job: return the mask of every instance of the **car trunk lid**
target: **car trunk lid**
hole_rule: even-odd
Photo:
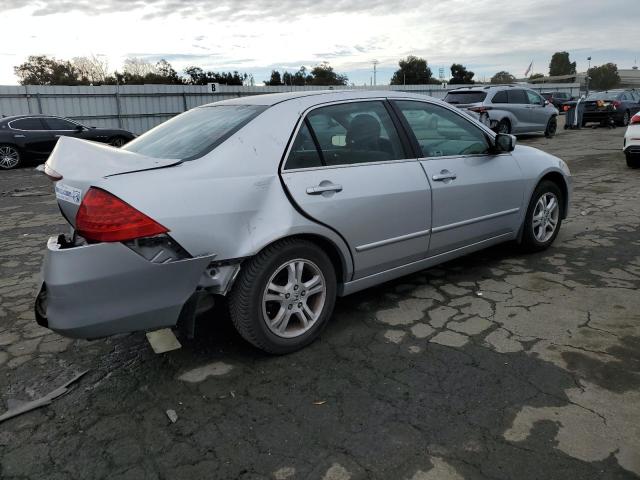
[[[153,169],[169,167],[180,164],[182,160],[152,158],[99,143],[82,140],[70,137],[61,137],[42,170],[55,182],[55,194],[62,213],[70,224],[75,227],[75,218],[79,207],[82,200],[91,186],[101,186],[107,189],[107,179],[112,176]]]

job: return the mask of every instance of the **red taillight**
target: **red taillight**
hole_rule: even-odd
[[[145,215],[117,197],[99,188],[91,187],[83,199],[76,216],[76,231],[83,237],[89,241],[100,242],[117,242],[152,236],[169,232],[166,228]]]
[[[631,124],[640,124],[640,113],[637,113],[631,118],[630,123]]]

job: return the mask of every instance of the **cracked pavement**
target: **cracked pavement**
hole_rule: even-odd
[[[32,309],[42,253],[48,236],[67,230],[46,179],[29,168],[0,173],[0,411],[49,393],[84,369],[91,370],[51,405],[0,423],[0,478],[221,479],[498,479],[640,479],[640,172],[627,169],[620,149],[624,129],[562,130],[554,140],[532,135],[518,140],[559,156],[568,162],[575,179],[572,210],[551,250],[523,256],[511,245],[502,245],[338,300],[335,315],[319,341],[298,353],[283,357],[265,356],[242,341],[220,309],[199,320],[197,339],[183,342],[183,349],[155,356],[141,333],[90,342],[63,338],[35,324]],[[178,415],[174,424],[165,413],[170,408]]]

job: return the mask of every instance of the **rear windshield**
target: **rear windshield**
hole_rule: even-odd
[[[125,145],[122,149],[150,157],[187,160],[195,159],[209,152],[228,138],[268,107],[262,106],[221,105],[219,106],[208,106],[196,108],[179,115],[150,130],[134,140]]]
[[[450,92],[445,96],[444,101],[451,104],[462,104],[479,103],[484,101],[486,97],[487,93],[482,91],[461,91],[459,92]]]
[[[618,98],[621,94],[618,92],[611,93],[607,92],[598,92],[590,94],[587,98],[586,96],[586,100],[603,100],[608,101],[617,100]]]

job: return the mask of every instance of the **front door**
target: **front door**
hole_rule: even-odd
[[[345,239],[350,248],[354,261],[354,279],[360,278],[425,258],[428,250],[431,206],[429,184],[420,163],[413,158],[405,141],[401,140],[385,102],[378,100],[335,104],[311,110],[301,124],[283,168],[282,178],[294,201],[309,217],[334,229]]]
[[[522,174],[516,160],[509,154],[491,154],[489,135],[462,114],[442,106],[420,101],[395,101],[395,105],[412,133],[422,154],[420,162],[431,184],[432,202],[432,229],[429,256],[437,255],[492,238],[514,236],[519,228],[524,189]]]
[[[546,130],[547,124],[550,118],[548,110],[545,103],[545,99],[536,93],[530,90],[525,90],[529,103],[528,108],[530,121],[532,130],[538,130],[542,131]]]

